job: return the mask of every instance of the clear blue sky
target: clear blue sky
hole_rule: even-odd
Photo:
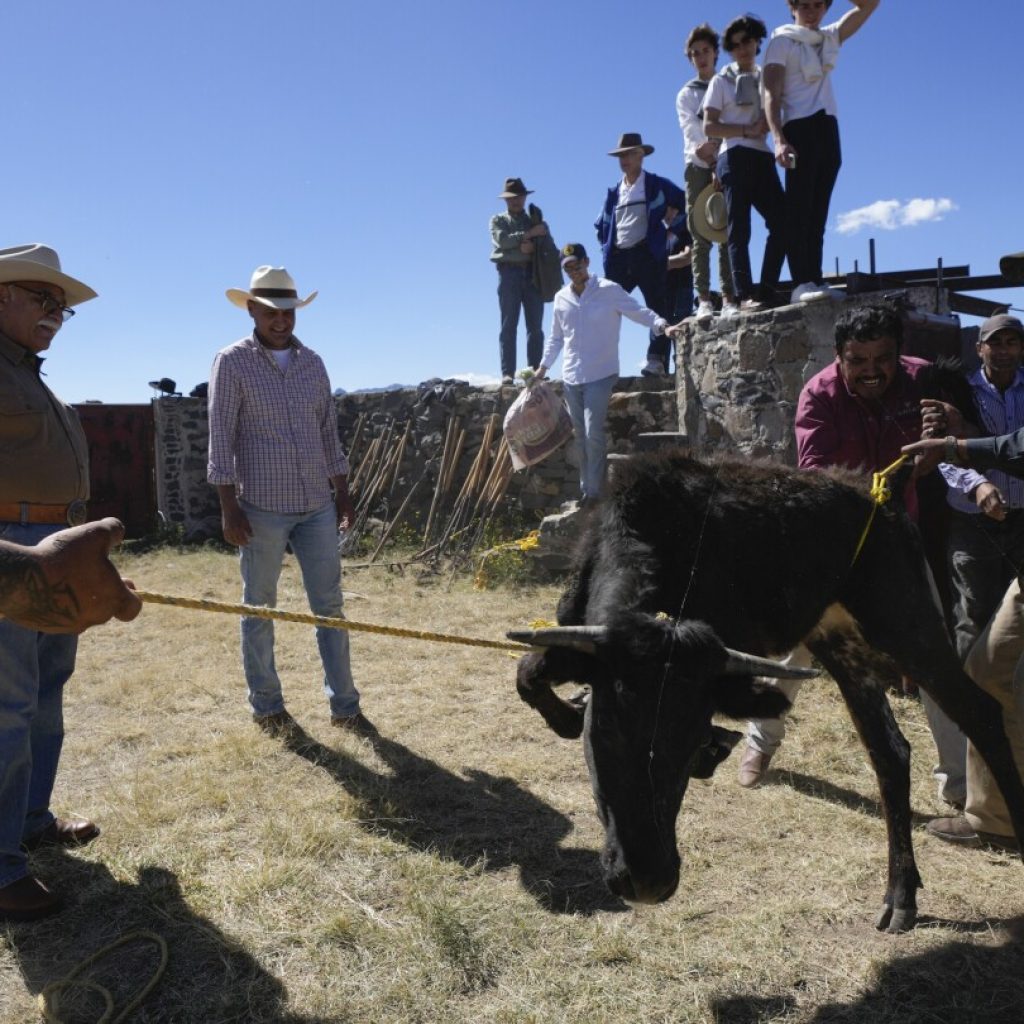
[[[147,402],[151,378],[172,377],[185,392],[206,378],[215,351],[246,333],[250,320],[224,298],[225,287],[246,287],[253,267],[286,264],[303,291],[319,289],[320,297],[299,315],[297,335],[324,355],[334,385],[349,389],[472,372],[492,376],[498,371],[496,275],[489,261],[488,217],[505,205],[495,198],[507,174],[524,177],[559,241],[593,242],[593,220],[619,169],[607,152],[623,131],[638,131],[657,148],[646,167],[682,182],[681,141],[673,107],[676,91],[692,74],[682,50],[689,27],[706,18],[718,27],[749,8],[773,26],[787,19],[786,0],[761,0],[751,8],[719,0],[649,0],[642,4],[453,0],[353,4],[312,0],[156,4],[109,0],[38,0],[4,10],[5,99],[0,127],[5,151],[0,247],[41,240],[58,248],[66,269],[100,292],[58,336],[47,364],[50,384],[68,401]],[[869,236],[877,237],[878,269],[968,262],[973,273],[996,273],[999,255],[1023,249],[1020,37],[1024,26],[1019,0],[997,0],[975,7],[951,0],[887,0],[845,48],[835,73],[845,162],[833,200],[826,264],[866,268]],[[895,199],[902,206],[912,199],[949,200],[940,219],[840,234],[837,215]],[[639,365],[645,347],[642,329],[628,325],[623,335],[623,370]],[[1001,297],[1024,307],[1024,288]],[[835,0],[832,18],[849,9],[847,0]]]

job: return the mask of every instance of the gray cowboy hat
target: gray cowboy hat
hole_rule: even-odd
[[[642,137],[640,133],[623,133],[619,139],[618,147],[610,151],[608,155],[616,156],[637,148],[642,149],[645,155],[649,155],[654,152],[654,147],[643,142]]]

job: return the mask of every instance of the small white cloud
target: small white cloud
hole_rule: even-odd
[[[494,384],[500,384],[501,378],[497,376],[475,372],[466,372],[464,373],[457,373],[450,375],[450,379],[462,380],[474,387],[480,388],[486,386]]]
[[[905,202],[897,200],[879,200],[869,205],[837,215],[837,229],[840,234],[852,234],[864,228],[891,230],[906,227],[912,227],[925,222],[942,220],[946,214],[959,208],[950,198],[914,198]]]

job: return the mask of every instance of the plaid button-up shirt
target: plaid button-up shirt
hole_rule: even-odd
[[[335,406],[326,369],[320,357],[293,337],[291,360],[286,371],[281,370],[272,356],[252,334],[221,350],[214,359],[209,386],[209,447],[208,480],[213,486],[235,484],[239,497],[264,510],[284,514],[301,514],[321,507],[331,499],[330,478],[349,473],[348,461],[339,441]]]

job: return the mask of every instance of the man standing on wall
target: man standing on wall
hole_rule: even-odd
[[[601,215],[595,225],[604,260],[605,278],[618,284],[628,293],[639,287],[647,307],[659,317],[667,317],[666,281],[669,226],[685,206],[686,198],[682,190],[668,180],[643,170],[644,157],[653,153],[654,147],[644,143],[639,133],[624,133],[620,138],[618,147],[608,153],[618,158],[623,177],[618,184],[609,189]],[[649,334],[647,360],[642,372],[646,376],[660,376],[668,373],[670,341],[666,334]]]
[[[533,279],[534,239],[548,234],[547,225],[542,222],[535,224],[525,208],[526,196],[532,193],[519,178],[507,178],[504,190],[497,198],[505,199],[507,210],[491,217],[490,230],[493,247],[491,256],[499,275],[498,297],[501,323],[499,341],[502,384],[513,385],[516,369],[516,346],[520,309],[524,315],[527,333],[527,361],[530,368],[537,369],[543,350],[543,298]]]
[[[692,255],[693,277],[698,304],[695,316],[702,319],[711,318],[714,312],[711,294],[710,267],[710,243],[696,230],[693,218],[693,208],[698,196],[712,183],[721,143],[720,139],[709,139],[704,131],[703,105],[710,82],[714,78],[719,52],[719,36],[709,24],[704,23],[691,30],[686,42],[686,53],[698,76],[686,83],[677,95],[676,110],[684,142],[686,213],[689,232],[692,237]],[[726,245],[718,244],[718,265],[723,309],[737,309]]]
[[[767,121],[774,139],[776,160],[785,170],[786,216],[789,229],[787,252],[793,284],[792,302],[842,297],[823,284],[823,243],[831,197],[841,164],[840,138],[831,75],[842,45],[864,25],[881,0],[851,0],[855,7],[834,23],[821,25],[833,0],[787,0],[794,22],[775,29],[763,59]]]
[[[342,616],[341,571],[338,532],[355,518],[347,487],[348,462],[339,440],[335,407],[327,373],[321,358],[293,335],[297,310],[313,301],[316,291],[300,300],[294,281],[285,269],[261,265],[253,273],[249,290],[229,289],[226,294],[233,304],[247,310],[254,323],[253,333],[220,351],[214,360],[209,389],[210,433],[208,479],[219,491],[224,539],[239,547],[244,604],[274,607],[285,550],[289,544],[298,561],[311,610],[319,616]],[[286,709],[274,658],[273,622],[248,616],[241,623],[242,656],[253,719],[270,735],[284,734],[295,725]],[[373,729],[359,710],[359,696],[351,674],[348,635],[345,630],[317,627],[316,631],[332,725],[363,733]]]

